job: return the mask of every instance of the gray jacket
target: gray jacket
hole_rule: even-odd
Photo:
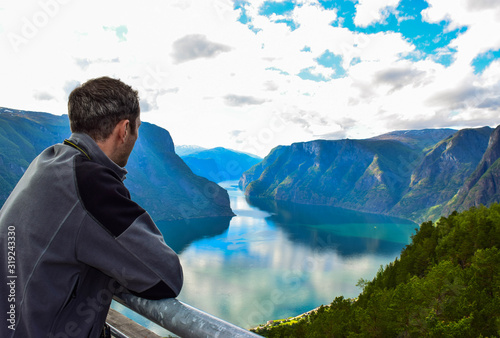
[[[0,284],[2,317],[0,328],[0,337],[98,337],[101,332],[113,295],[122,291],[130,292],[145,298],[153,299],[176,297],[182,286],[182,269],[176,253],[165,244],[163,237],[147,212],[130,199],[130,195],[123,183],[127,172],[109,159],[88,135],[76,133],[63,143],[55,145],[42,152],[31,164],[0,211],[0,241],[2,274],[4,279]]]

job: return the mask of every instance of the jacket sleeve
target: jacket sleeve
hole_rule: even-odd
[[[157,299],[175,297],[179,294],[183,281],[182,269],[177,254],[166,244],[162,235],[147,212],[130,199],[130,194],[121,181],[112,170],[87,160],[81,160],[75,165],[76,183],[80,199],[87,214],[78,230],[77,255],[78,260],[99,270],[115,279],[124,287],[133,293],[144,298]]]

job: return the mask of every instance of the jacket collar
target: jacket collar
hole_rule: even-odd
[[[79,150],[91,160],[95,162],[105,166],[112,170],[119,176],[122,181],[126,179],[127,170],[113,162],[99,147],[95,141],[88,135],[83,133],[72,133],[71,137],[64,141],[71,143],[71,145]]]

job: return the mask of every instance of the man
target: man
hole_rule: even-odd
[[[183,277],[178,257],[165,243],[161,234],[146,211],[130,199],[130,195],[123,183],[126,172],[124,168],[137,139],[140,120],[138,92],[119,80],[104,77],[90,80],[73,91],[69,96],[68,111],[72,133],[70,138],[43,151],[31,164],[0,211],[0,247],[2,251],[1,265],[4,279],[0,284],[1,305],[0,337],[100,337],[113,294],[124,291],[149,299],[176,297],[181,289]]]

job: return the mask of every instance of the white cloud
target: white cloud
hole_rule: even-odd
[[[49,101],[55,99],[55,98],[51,93],[43,91],[38,91],[33,94],[33,95],[37,100],[44,101]]]
[[[250,105],[259,105],[264,104],[265,100],[250,96],[238,95],[233,94],[229,94],[224,97],[224,99],[226,104],[230,106],[238,107]]]
[[[483,53],[491,49],[496,49],[500,48],[500,35],[492,33],[500,30],[500,5],[493,6],[492,2],[488,0],[483,0],[478,2],[470,0],[428,0],[429,7],[422,12],[423,19],[432,23],[438,23],[444,20],[448,22],[448,30],[452,30],[467,26],[467,31],[456,38],[450,45],[458,50],[456,57],[456,62],[465,72],[465,68],[470,66],[471,61],[479,54]]]
[[[410,67],[399,67],[395,68],[388,68],[380,71],[375,74],[375,82],[382,85],[386,84],[391,87],[389,93],[399,90],[408,85],[414,88],[421,85],[425,77],[425,72],[421,70],[417,70]]]
[[[366,27],[370,25],[375,23],[384,22],[390,13],[393,12],[398,5],[401,0],[359,0],[359,2],[355,5],[356,9],[356,13],[355,17],[354,22],[357,26]]]
[[[176,64],[202,58],[212,58],[221,53],[228,52],[232,49],[230,47],[219,43],[209,41],[203,34],[189,34],[173,42],[173,51],[172,55]]]
[[[498,6],[498,1],[496,0],[468,0],[467,3],[468,8],[472,9],[473,10],[494,9]]]
[[[447,0],[429,0],[430,8],[422,12],[427,21],[437,23],[444,19],[449,20],[448,30],[467,25],[469,29],[450,44],[456,51],[456,61],[448,68],[425,57],[417,61],[406,60],[405,56],[416,53],[414,46],[399,33],[381,32],[374,34],[357,33],[331,25],[340,19],[336,10],[325,10],[314,0],[304,1],[285,17],[294,21],[297,28],[293,30],[284,23],[275,23],[276,17],[260,16],[258,11],[263,1],[249,1],[245,8],[254,30],[237,21],[241,12],[234,9],[232,0],[193,1],[110,1],[62,2],[51,10],[44,10],[38,0],[11,2],[0,11],[0,62],[5,66],[0,68],[0,90],[3,94],[0,106],[49,112],[59,114],[65,113],[68,93],[78,84],[97,76],[107,75],[120,78],[139,90],[142,99],[143,119],[169,129],[176,144],[196,144],[207,147],[220,146],[256,152],[263,157],[276,145],[309,140],[319,136],[361,138],[377,135],[397,127],[473,125],[490,118],[489,124],[500,123],[493,109],[498,101],[500,62],[495,61],[479,75],[474,75],[471,62],[479,53],[500,48],[500,36],[491,33],[500,30],[499,6],[488,0],[478,2]],[[360,1],[357,6],[357,24],[366,26],[384,19],[384,13],[396,7],[399,1]],[[341,58],[346,77],[320,82],[304,80],[297,76],[301,70],[310,68],[311,72],[329,79],[333,69],[319,65],[316,59],[328,51]],[[467,97],[468,89],[482,94],[475,107]],[[15,49],[9,38],[9,32],[25,39]],[[27,38],[22,34],[30,32],[28,22],[39,23]],[[126,34],[119,35],[117,31],[106,27],[126,27]],[[412,20],[399,12],[397,17]],[[182,47],[176,41],[186,42]]]

